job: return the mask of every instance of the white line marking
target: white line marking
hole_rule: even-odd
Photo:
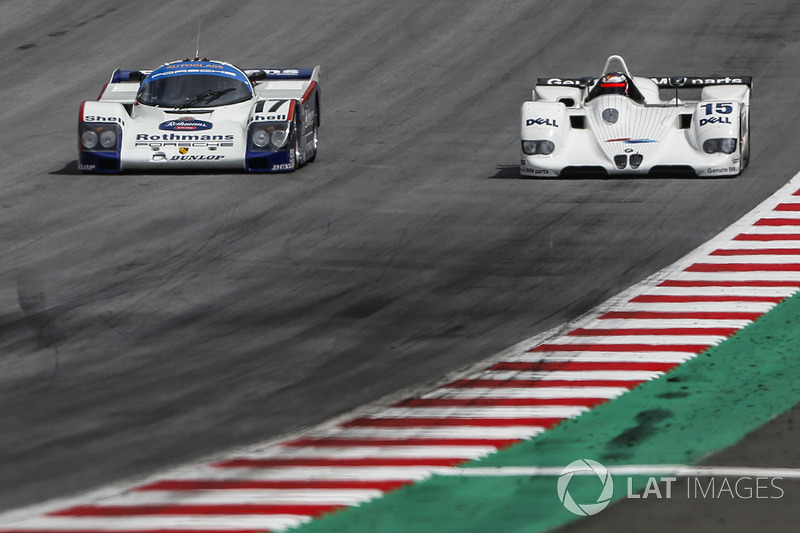
[[[763,255],[712,255],[702,260],[702,264],[726,264],[749,265],[794,264],[800,263],[800,254],[796,255],[788,255],[767,254]]]
[[[355,505],[383,495],[382,491],[375,489],[371,490],[359,489],[266,489],[259,490],[249,489],[226,489],[224,490],[174,491],[151,491],[131,492],[99,502],[102,506],[138,506],[176,504],[183,505],[224,505],[229,504],[252,505],[260,504],[291,505],[313,504],[318,505]]]
[[[777,240],[771,241],[765,240],[761,241],[745,240],[731,240],[719,245],[718,249],[751,249],[755,250],[766,249],[780,249],[784,248],[789,249],[796,249],[800,248],[800,240]],[[798,233],[800,233],[800,228],[798,228]]]
[[[504,426],[500,427],[494,426],[455,426],[453,427],[411,427],[389,428],[362,427],[342,428],[317,436],[343,438],[395,438],[400,439],[423,438],[452,439],[524,439],[532,437],[543,432],[545,428],[538,426]]]
[[[239,481],[263,481],[320,480],[365,481],[411,480],[424,479],[433,467],[421,466],[406,467],[400,466],[366,466],[286,467],[257,468],[241,467],[214,468],[203,466],[184,472],[177,472],[170,476],[170,480],[216,480]]]
[[[559,345],[580,344],[642,344],[665,345],[704,345],[709,346],[717,343],[725,339],[725,336],[717,335],[659,335],[652,334],[648,335],[598,335],[594,336],[586,335],[578,335],[565,337],[558,343]]]
[[[712,281],[716,282],[723,281],[776,281],[780,282],[783,281],[800,282],[800,272],[788,272],[784,271],[774,272],[698,272],[684,271],[670,278],[670,279],[680,281]]]
[[[731,328],[740,329],[752,323],[750,320],[732,319],[718,320],[706,319],[610,319],[599,319],[589,323],[584,326],[586,328],[615,328],[619,329],[628,328],[683,328],[687,327],[706,328]]]
[[[522,354],[511,359],[507,362],[567,362],[571,361],[580,362],[621,362],[682,363],[696,356],[695,352],[600,352],[588,351],[584,352],[568,351],[555,351],[551,352],[533,352]]]
[[[487,398],[492,399],[559,399],[582,398],[614,398],[628,391],[629,387],[585,387],[578,387],[517,388],[476,387],[472,388],[444,388],[429,392],[420,397],[424,399],[446,398],[461,399]]]
[[[800,478],[800,468],[772,468],[721,466],[657,465],[623,465],[605,466],[612,475],[671,475],[683,477],[708,477],[735,476]],[[532,467],[492,467],[452,468],[445,472],[438,471],[437,475],[472,477],[538,476],[560,476],[564,467]],[[576,472],[575,475],[596,475],[592,472]]]
[[[238,459],[296,458],[422,458],[458,458],[471,459],[488,455],[497,449],[491,446],[410,446],[385,446],[333,447],[315,447],[311,446],[293,447],[276,447],[259,452],[240,455],[234,458]]]
[[[796,226],[767,226],[760,225],[756,226],[753,226],[743,233],[749,235],[792,234],[800,234],[800,227]],[[772,218],[786,218],[781,216],[771,217]]]
[[[311,520],[309,516],[287,515],[226,515],[176,516],[161,515],[155,516],[99,517],[59,517],[51,516],[37,517],[18,523],[12,524],[11,527],[22,530],[44,530],[77,531],[83,533],[114,530],[122,531],[139,530],[173,530],[184,531],[216,529],[221,530],[239,530],[243,529],[273,531],[286,529]]]
[[[787,297],[797,292],[798,287],[673,287],[665,286],[663,287],[656,287],[644,293],[648,295],[667,296],[723,296],[756,297],[762,296],[771,297]],[[798,255],[798,260],[800,263],[800,255]]]
[[[668,302],[660,303],[640,302],[629,302],[616,309],[622,311],[672,312],[685,312],[689,313],[704,312],[750,312],[765,313],[777,304],[770,302]]]
[[[413,418],[417,417],[428,418],[524,418],[533,417],[556,418],[568,418],[576,416],[588,410],[586,407],[574,406],[501,406],[499,407],[431,407],[389,408],[378,413],[379,418]]]
[[[655,371],[628,371],[621,370],[617,371],[501,371],[491,371],[475,376],[478,379],[487,379],[503,381],[515,379],[520,380],[535,380],[548,381],[557,380],[572,381],[579,385],[581,381],[593,380],[626,381],[645,381],[655,379],[663,373]]]

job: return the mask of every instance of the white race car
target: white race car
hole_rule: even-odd
[[[131,170],[220,169],[256,172],[281,172],[292,171],[316,158],[320,119],[319,66],[312,69],[262,69],[242,70],[228,63],[203,59],[171,62],[151,71],[116,70],[96,101],[88,101],[81,104],[78,131],[79,169],[85,172],[114,173]]]
[[[521,175],[526,176],[651,175],[671,176],[676,175],[719,176],[740,174],[748,164],[750,151],[749,108],[752,81],[750,77],[684,77],[654,78],[632,77],[622,57],[615,55],[608,58],[600,78],[538,78],[531,101],[523,103],[521,113]]]

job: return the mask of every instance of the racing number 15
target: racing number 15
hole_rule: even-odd
[[[719,102],[715,104],[709,103],[701,105],[705,110],[706,115],[712,114],[714,111],[721,114],[730,114],[733,109],[732,105],[729,103],[719,103]]]

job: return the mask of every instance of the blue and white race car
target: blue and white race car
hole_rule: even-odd
[[[116,70],[96,101],[81,103],[78,128],[79,166],[80,171],[98,173],[184,169],[239,170],[251,172],[288,172],[314,160],[317,153],[320,118],[319,66],[312,69],[240,69],[228,63],[203,59],[169,62],[153,70]]]
[[[749,111],[752,80],[749,76],[665,77],[632,77],[622,57],[616,55],[609,57],[599,78],[538,78],[531,100],[523,103],[521,111],[521,172],[522,176],[655,175],[731,176],[740,174],[748,164],[750,151]]]

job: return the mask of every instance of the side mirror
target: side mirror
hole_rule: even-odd
[[[246,71],[247,76],[250,81],[255,82],[260,81],[266,79],[266,73],[262,70],[254,70],[252,71]]]

